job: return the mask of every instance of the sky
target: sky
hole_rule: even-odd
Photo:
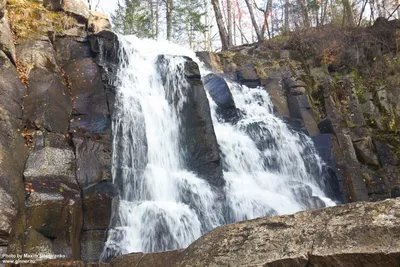
[[[117,4],[117,0],[100,0],[99,7],[99,11],[109,14],[113,12],[115,9]],[[94,0],[95,3],[97,3],[97,0]]]

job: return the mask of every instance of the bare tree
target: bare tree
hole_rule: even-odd
[[[353,14],[352,8],[350,2],[350,0],[342,0],[343,8],[343,17],[346,22],[346,25],[350,27],[354,27],[355,26]]]
[[[211,4],[212,3],[219,32],[220,37],[222,46],[222,50],[227,50],[229,47],[228,37],[226,29],[224,24],[220,7],[219,2],[218,0],[211,0]]]
[[[169,40],[170,42],[172,35],[172,18],[173,4],[173,0],[166,0],[166,18],[167,24],[166,22],[167,30],[167,40]]]
[[[254,13],[253,8],[250,2],[250,0],[245,0],[246,4],[248,8],[250,17],[252,22],[252,24],[256,33],[258,41],[262,41],[263,39],[263,35],[262,37],[261,32],[258,26]]]
[[[229,47],[232,46],[233,42],[232,41],[232,15],[231,0],[226,0],[227,6],[227,27],[228,41],[228,45]]]

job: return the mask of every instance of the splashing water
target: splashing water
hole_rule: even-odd
[[[240,120],[234,125],[219,119],[216,110],[216,104],[209,98],[215,131],[220,148],[224,171],[225,187],[219,191],[189,170],[185,169],[183,155],[179,142],[181,124],[180,117],[182,105],[187,101],[185,94],[188,85],[183,71],[186,58],[173,55],[184,55],[198,61],[193,51],[171,44],[139,39],[133,36],[120,37],[120,57],[122,61],[118,75],[115,111],[113,115],[113,164],[112,170],[114,183],[119,187],[120,195],[113,208],[113,217],[102,259],[121,254],[140,251],[153,252],[184,248],[204,233],[222,224],[263,216],[292,213],[321,205],[335,205],[332,201],[325,197],[321,188],[322,164],[309,138],[292,130],[281,120],[273,114],[273,106],[267,92],[263,88],[251,89],[231,83],[230,87],[237,107],[241,112]],[[208,71],[202,69],[203,75]]]

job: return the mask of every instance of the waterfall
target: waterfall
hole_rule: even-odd
[[[138,251],[153,252],[184,248],[203,234],[222,224],[263,216],[293,213],[305,209],[334,204],[323,192],[323,164],[308,137],[292,130],[280,119],[273,114],[273,106],[266,90],[262,88],[253,89],[230,83],[231,91],[240,115],[236,123],[224,121],[217,115],[217,106],[208,94],[213,124],[222,159],[224,184],[222,188],[212,185],[186,166],[181,135],[185,126],[182,121],[183,107],[187,99],[188,83],[184,73],[186,56],[198,61],[193,51],[172,44],[140,39],[133,36],[120,37],[120,53],[121,63],[117,77],[117,88],[113,120],[113,149],[112,168],[113,182],[119,187],[120,197],[113,202],[113,216],[102,258]],[[202,69],[202,75],[207,74],[207,70]]]

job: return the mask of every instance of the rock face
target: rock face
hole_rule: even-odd
[[[186,88],[184,89],[186,100],[183,104],[180,111],[181,121],[183,126],[181,132],[181,144],[183,153],[185,153],[185,164],[188,169],[193,171],[206,180],[212,185],[219,187],[224,186],[224,181],[222,178],[222,166],[219,153],[219,149],[211,117],[209,102],[201,80],[200,72],[197,64],[191,58],[186,58],[184,65],[184,71],[188,84],[184,85]],[[160,56],[158,61],[160,72],[165,84],[166,90],[174,91],[166,87],[170,84],[167,80],[164,69],[168,67],[169,61],[167,56]],[[176,101],[174,98],[170,101]]]
[[[217,112],[221,119],[227,121],[234,122],[238,118],[238,114],[233,97],[228,85],[224,79],[224,78],[215,74],[211,73],[203,78],[204,87],[208,92],[211,96],[214,101],[217,105]]]
[[[52,17],[62,18],[73,24],[58,30],[57,35],[52,28],[61,25],[46,21],[51,27],[42,29],[37,33],[24,39],[19,37],[15,50],[5,10],[5,1],[0,0],[0,9],[0,171],[0,250],[5,253],[4,248],[8,246],[7,254],[63,254],[67,260],[98,261],[105,239],[105,232],[111,217],[111,200],[118,194],[111,182],[111,129],[109,103],[114,100],[107,98],[105,85],[111,75],[105,75],[104,68],[108,68],[109,61],[100,59],[99,50],[93,51],[87,36],[87,24],[89,17],[89,11],[84,1],[77,0],[65,1],[41,1],[37,4],[16,3],[12,8],[15,13],[20,8],[32,8],[31,12],[39,12],[43,21]],[[90,19],[99,30],[110,30],[103,15],[98,14]],[[108,44],[108,49],[119,48],[115,44],[116,38],[112,32],[102,32],[112,39]],[[49,8],[60,13],[53,13],[43,8],[41,3]],[[96,32],[91,31],[91,40],[97,40]]]
[[[283,267],[296,266],[328,266],[332,267],[381,266],[394,267],[400,265],[400,198],[376,203],[357,203],[311,211],[301,212],[293,215],[261,218],[219,227],[197,240],[184,250],[150,254],[144,254],[140,253],[120,256],[111,261],[111,266],[123,267],[128,266],[168,266],[172,267],[195,266],[279,266]]]

